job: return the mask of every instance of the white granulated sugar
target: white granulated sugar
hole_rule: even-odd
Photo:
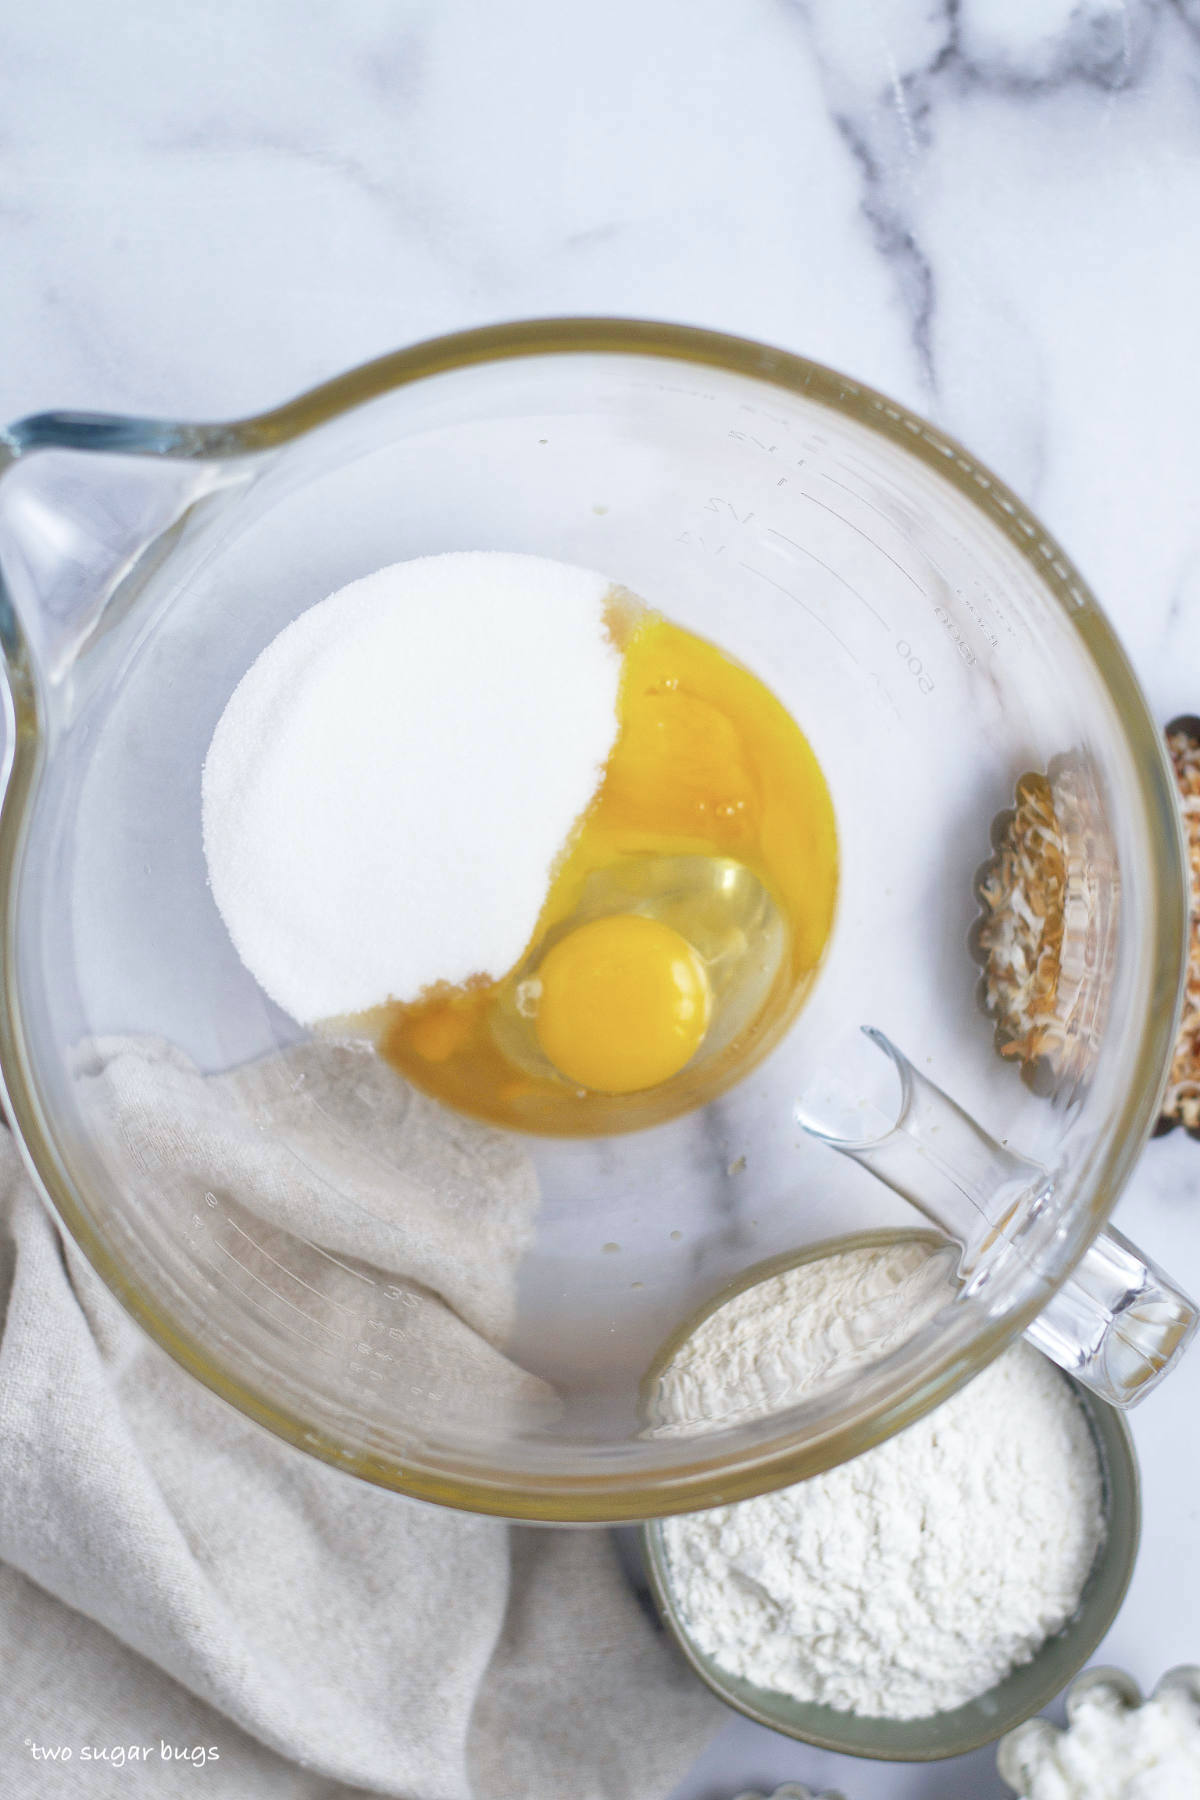
[[[213,896],[243,962],[273,1000],[304,1024],[414,998],[436,982],[461,983],[475,975],[500,976],[519,960],[537,920],[555,862],[595,791],[616,735],[620,658],[606,631],[604,604],[612,586],[603,575],[538,558],[498,553],[462,553],[398,563],[350,585],[303,613],[267,646],[234,691],[212,739],[202,778],[204,848]]]
[[[687,1629],[700,1649],[733,1675],[797,1698],[868,1716],[915,1718],[954,1708],[984,1692],[1032,1654],[1073,1615],[1104,1532],[1099,1461],[1086,1419],[1060,1372],[1029,1347],[1018,1344],[932,1414],[851,1462],[778,1493],[663,1524],[672,1591]],[[900,1317],[881,1317],[908,1290],[920,1316],[934,1290],[921,1288],[915,1265],[875,1246],[830,1258],[833,1279],[824,1287],[810,1279],[823,1265],[806,1265],[805,1310],[793,1314],[794,1364],[813,1357],[813,1387],[834,1378],[828,1351],[843,1340],[851,1367],[873,1336],[877,1351],[909,1334]],[[674,1394],[684,1407],[703,1406],[715,1421],[739,1411],[739,1386],[756,1384],[765,1403],[777,1349],[765,1358],[753,1347],[754,1321],[765,1317],[751,1288],[713,1316],[707,1349]],[[795,1365],[787,1373],[787,1398],[804,1391],[805,1369]],[[659,1405],[672,1405],[669,1381]],[[905,1258],[924,1254],[909,1244]]]
[[[1071,1703],[1069,1727],[1061,1733],[1043,1721],[1022,1745],[1020,1775],[1022,1800],[1195,1800],[1200,1793],[1200,1694],[1180,1683],[1168,1685],[1139,1707],[1131,1707],[1111,1689],[1097,1686]]]

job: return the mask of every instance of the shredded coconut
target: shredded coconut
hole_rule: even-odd
[[[1097,808],[1081,764],[1059,757],[1049,775],[1027,772],[1017,782],[1015,810],[1001,817],[995,852],[976,880],[982,910],[975,934],[976,953],[983,966],[982,1002],[995,1024],[995,1043],[1001,1055],[1020,1062],[1047,1087],[1084,1080],[1094,1061],[1102,1023],[1105,992],[1097,973],[1103,966],[1103,946],[1109,925],[1107,891],[1109,857],[1097,824]]]
[[[662,1529],[673,1594],[688,1632],[699,1649],[735,1676],[803,1700],[870,1716],[913,1719],[953,1708],[983,1693],[1022,1663],[1073,1616],[1103,1536],[1102,1484],[1097,1452],[1085,1417],[1059,1370],[1020,1343],[932,1414],[857,1459],[790,1488],[739,1504],[665,1522]],[[793,1314],[793,1366],[786,1380],[790,1400],[804,1389],[803,1359],[810,1357],[812,1386],[840,1372],[910,1333],[934,1290],[913,1285],[917,1269],[897,1263],[895,1248],[865,1247],[833,1258],[827,1286],[805,1282],[806,1311]],[[777,1341],[780,1277],[772,1277],[766,1309],[754,1287],[734,1297],[708,1321],[690,1370],[682,1352],[663,1378],[660,1406],[687,1414],[702,1405],[715,1422],[738,1411],[738,1384],[758,1382],[758,1400],[768,1400],[777,1351],[762,1355],[752,1340],[764,1318]],[[886,1316],[889,1293],[916,1299],[909,1321]],[[828,1354],[842,1344],[849,1360],[834,1370]],[[909,1243],[906,1258],[925,1254]]]
[[[1200,1133],[1200,745],[1192,729],[1179,728],[1168,734],[1168,746],[1179,790],[1188,852],[1189,914],[1188,964],[1182,1013],[1161,1114],[1163,1126],[1181,1124],[1192,1133]]]
[[[1156,1694],[1139,1706],[1131,1705],[1117,1686],[1100,1682],[1068,1702],[1069,1726],[1063,1733],[1042,1719],[1020,1729],[1010,1749],[1006,1743],[1001,1755],[1001,1772],[1026,1800],[1193,1800],[1200,1791],[1200,1687],[1194,1670],[1189,1678],[1167,1677]]]
[[[617,732],[618,652],[606,632],[605,601],[612,589],[604,576],[536,557],[467,552],[395,564],[346,587],[302,614],[267,646],[236,688],[214,733],[202,778],[204,846],[212,892],[241,959],[271,998],[303,1024],[405,1000],[438,983],[500,976],[519,960],[538,918],[555,862],[595,791]]]

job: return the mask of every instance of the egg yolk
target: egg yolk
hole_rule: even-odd
[[[573,930],[556,943],[539,965],[535,1033],[549,1061],[570,1081],[604,1094],[623,1094],[651,1088],[677,1074],[702,1045],[712,1008],[709,982],[703,962],[682,934],[655,919],[635,913],[598,918]]]
[[[411,1004],[390,1003],[366,1020],[383,1056],[414,1085],[460,1111],[517,1129],[553,1135],[589,1135],[630,1130],[671,1118],[725,1091],[775,1045],[804,1001],[830,935],[837,885],[837,845],[832,803],[820,766],[799,726],[765,684],[717,646],[648,611],[611,607],[608,624],[622,656],[617,736],[596,793],[551,874],[543,909],[520,963],[497,980],[482,976],[458,987],[441,985]],[[720,882],[709,882],[662,920],[662,883],[653,886],[665,859],[672,868],[712,870],[716,862],[745,871],[767,899],[778,927],[772,961],[755,932],[743,933],[738,915],[722,916]],[[757,996],[751,1014],[729,1008],[730,968]],[[597,883],[617,898],[596,903]]]

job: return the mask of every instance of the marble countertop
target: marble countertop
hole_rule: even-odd
[[[541,0],[314,0],[314,4],[128,0],[101,13],[74,0],[8,9],[0,33],[0,417],[58,405],[216,418],[260,408],[359,361],[423,336],[496,319],[574,312],[638,315],[707,325],[797,349],[879,386],[962,438],[1016,488],[1073,554],[1118,626],[1157,716],[1200,710],[1200,4],[1191,0],[617,0],[585,10]],[[1146,1531],[1134,1587],[1102,1653],[1149,1685],[1169,1664],[1200,1659],[1200,1351],[1132,1419],[1145,1475]],[[999,1799],[992,1753],[929,1768],[849,1763],[732,1719],[674,1799],[708,1800],[790,1778],[842,1787],[850,1800]],[[1149,1145],[1117,1221],[1191,1290],[1200,1292],[1200,1148],[1179,1134]]]

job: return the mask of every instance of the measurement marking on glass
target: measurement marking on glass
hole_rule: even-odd
[[[302,1238],[298,1240],[349,1274],[369,1285],[376,1286],[376,1282],[373,1278],[350,1267],[326,1250],[312,1242]]]
[[[286,1296],[274,1289],[251,1270],[225,1246],[215,1239],[215,1247],[245,1273],[255,1282],[310,1323],[340,1342],[348,1341],[344,1334],[337,1332],[313,1317]]]
[[[799,490],[799,497],[809,501],[840,521],[862,538],[870,547],[876,550],[887,560],[924,596],[925,591],[918,580],[895,558],[864,530],[836,509],[803,490]]]
[[[932,692],[936,684],[918,655],[914,652],[911,644],[905,640],[897,640],[895,647],[898,656],[904,661],[905,665],[915,680],[920,691],[926,694]]]
[[[931,569],[945,583],[946,589],[971,616],[977,628],[993,650],[999,648],[999,640],[966,593],[960,589],[926,547],[922,547],[922,554]],[[857,490],[822,471],[822,478],[849,494],[895,529],[895,521]],[[985,602],[1012,636],[1012,629],[994,599],[985,593]]]
[[[855,489],[824,471],[820,471],[821,478],[836,486],[873,512],[892,528],[896,529],[896,521],[859,491]]]
[[[793,601],[829,634],[850,659],[853,662],[858,663],[854,654],[828,623],[796,594],[761,571],[743,561],[738,564],[748,572],[763,580]]]
[[[892,528],[896,528],[896,521],[856,490],[825,472],[821,472],[823,479],[838,487],[865,506]],[[961,598],[947,573],[930,553],[926,547],[922,547],[921,554],[930,567],[945,583],[948,591]]]
[[[230,1215],[226,1214],[225,1219],[255,1250],[274,1266],[331,1307],[346,1313],[351,1313],[352,1309],[345,1305],[334,1300],[305,1281],[294,1272],[275,1258],[234,1220]]]
[[[316,1350],[320,1353],[339,1360],[337,1353],[313,1339],[286,1321],[281,1319],[269,1309],[251,1293],[242,1288],[239,1284],[230,1281],[229,1284],[237,1294],[261,1311],[273,1324],[297,1337],[307,1346]],[[219,1265],[210,1262],[205,1258],[200,1258],[202,1265],[209,1269],[216,1275],[224,1274]]]
[[[834,569],[805,546],[774,528],[767,527],[769,535],[776,537],[803,555],[808,557],[824,569],[871,613],[885,629],[890,629],[888,622],[884,617],[859,591]]]

